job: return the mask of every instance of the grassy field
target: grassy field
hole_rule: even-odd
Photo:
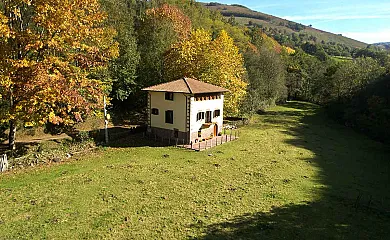
[[[390,151],[389,147],[370,140],[328,120],[317,106],[298,102],[291,102],[283,106],[275,107],[263,115],[256,116],[252,124],[242,128],[242,135],[240,139],[203,152],[196,152],[170,147],[154,147],[152,143],[131,138],[101,149],[77,160],[7,173],[0,176],[0,199],[2,206],[0,213],[0,239],[189,239],[386,239],[390,233],[390,200],[389,181]]]

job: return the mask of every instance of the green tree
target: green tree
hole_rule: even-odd
[[[274,49],[269,47],[266,45],[260,45],[260,48],[249,49],[244,55],[245,62],[248,78],[248,92],[244,107],[249,114],[261,109],[263,110],[270,106],[274,105],[277,101],[277,100],[285,98],[286,91],[285,80],[285,72],[286,72],[282,57]]]
[[[368,57],[358,58],[351,61],[347,61],[342,63],[336,72],[334,73],[332,85],[328,86],[333,89],[332,93],[332,98],[339,100],[342,98],[348,98],[352,96],[357,92],[363,90],[368,84],[384,75],[385,69],[381,67],[379,63],[373,59]]]
[[[138,29],[139,43],[138,47],[141,55],[141,59],[138,71],[140,84],[142,86],[150,85],[163,82],[165,78],[164,69],[164,55],[174,44],[187,37],[191,29],[191,20],[181,12],[176,6],[164,5],[160,7],[147,10],[145,18],[141,21]]]
[[[285,72],[286,72],[281,53],[282,53],[284,48],[287,54],[287,49],[281,46],[273,39],[264,34],[260,29],[253,28],[250,33],[251,39],[251,43],[244,55],[245,62],[248,78],[248,94],[243,106],[247,112],[251,114],[260,109],[264,110],[268,107],[274,105],[279,100],[285,98],[286,91],[285,76]]]
[[[136,72],[140,57],[137,48],[137,41],[134,28],[134,23],[136,4],[134,0],[101,0],[103,8],[108,14],[107,25],[115,29],[117,33],[115,39],[119,45],[119,57],[110,62],[107,75],[113,81],[112,90],[110,95],[118,105],[119,101],[123,101],[133,94],[137,87],[136,79],[137,75]]]
[[[326,70],[326,66],[328,65],[328,61],[322,62],[317,58],[313,56],[307,54],[301,50],[297,50],[293,55],[286,57],[287,69],[287,79],[286,83],[288,90],[288,99],[291,100],[295,99],[296,100],[315,101],[316,97],[313,91],[314,87],[323,79],[323,75]]]

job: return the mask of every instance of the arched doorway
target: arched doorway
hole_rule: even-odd
[[[218,126],[216,123],[214,126],[214,132],[213,136],[217,136],[218,134]]]

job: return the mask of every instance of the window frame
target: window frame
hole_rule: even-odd
[[[172,101],[174,101],[174,93],[172,92],[165,92],[165,100]]]
[[[198,111],[197,116],[196,120],[197,119],[196,121],[200,121],[205,119],[205,112],[199,112]]]
[[[152,108],[151,110],[151,114],[154,115],[159,115],[159,109],[157,108]]]
[[[215,118],[221,116],[221,110],[219,109],[215,109],[217,110],[214,110],[213,114],[213,118]],[[218,112],[218,116],[217,114]]]
[[[173,110],[166,110],[165,113],[165,123],[169,124],[173,124],[174,120],[173,122],[174,115],[173,117]]]
[[[213,112],[211,111],[206,111],[205,118],[205,122],[207,123],[211,123],[212,121]]]

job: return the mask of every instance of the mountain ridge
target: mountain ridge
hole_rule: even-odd
[[[360,41],[343,36],[339,34],[329,32],[316,28],[311,25],[306,26],[302,24],[264,13],[253,10],[245,6],[238,4],[233,4],[229,5],[215,2],[203,3],[206,8],[220,12],[224,17],[229,19],[233,16],[235,21],[239,24],[249,26],[253,26],[253,25],[261,27],[267,34],[273,36],[280,44],[289,45],[284,43],[289,41],[285,39],[287,35],[289,39],[297,37],[294,35],[299,35],[302,39],[303,42],[308,41],[325,44],[337,44],[344,45],[352,49],[359,48],[364,48],[368,46],[368,44]]]

